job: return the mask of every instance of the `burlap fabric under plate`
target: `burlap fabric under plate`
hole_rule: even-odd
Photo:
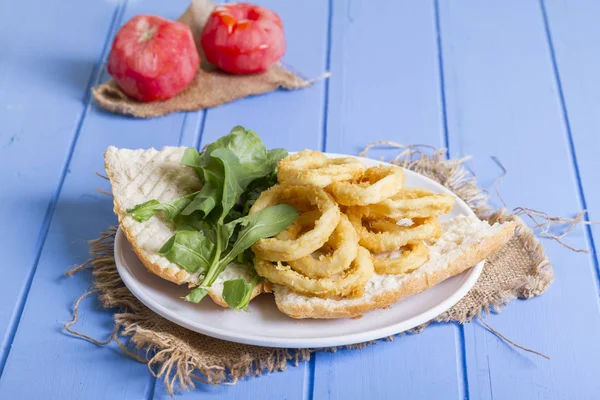
[[[100,342],[71,330],[69,323],[67,328],[70,332],[99,344],[104,344],[116,339],[126,353],[136,357],[121,344],[120,338],[127,338],[133,345],[146,351],[147,360],[136,358],[147,363],[151,372],[164,379],[167,390],[172,393],[178,386],[187,389],[194,386],[194,379],[212,384],[235,383],[238,379],[256,376],[268,372],[284,370],[290,361],[295,363],[309,359],[312,352],[331,349],[284,349],[259,347],[233,343],[211,338],[185,329],[168,321],[154,313],[139,302],[124,285],[117,272],[113,256],[113,241],[116,227],[92,242],[91,259],[85,264],[74,269],[79,270],[87,266],[92,267],[94,279],[93,288],[88,294],[97,292],[103,307],[114,309],[115,332],[107,342]],[[502,249],[488,259],[481,275],[474,287],[459,303],[433,321],[465,323],[491,310],[498,310],[515,298],[527,299],[542,294],[550,285],[554,277],[552,267],[534,233],[516,216],[512,216],[501,210],[491,212],[486,203],[487,196],[485,191],[477,187],[475,179],[462,165],[463,160],[446,160],[442,150],[428,156],[412,147],[403,147],[403,152],[392,162],[429,177],[449,188],[466,202],[479,217],[490,222],[514,220],[518,223],[517,233]],[[360,348],[377,342],[372,342],[348,346],[352,348]],[[74,322],[77,318],[78,300],[74,312]],[[418,332],[426,328],[426,324],[412,331]]]
[[[159,101],[143,103],[130,98],[126,95],[112,79],[92,89],[93,97],[101,107],[111,112],[147,118],[159,116],[174,112],[197,110],[215,106],[245,97],[269,92],[281,88],[291,90],[304,88],[310,85],[312,81],[304,80],[280,65],[275,65],[265,73],[249,75],[232,75],[219,71],[213,66],[207,63],[199,42],[201,32],[208,17],[215,5],[209,0],[193,0],[189,8],[179,19],[191,28],[202,61],[202,65],[195,78],[185,90],[174,97],[165,101]]]

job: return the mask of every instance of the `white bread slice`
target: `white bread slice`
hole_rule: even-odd
[[[491,225],[474,217],[459,216],[442,223],[442,236],[430,247],[430,261],[411,273],[400,275],[375,275],[368,281],[364,295],[359,298],[336,300],[301,295],[284,286],[272,285],[277,306],[281,311],[293,318],[310,318],[321,319],[357,317],[369,311],[380,308],[385,308],[406,297],[420,293],[450,277],[457,275],[487,258],[502,247],[514,234],[515,224],[511,222]]]
[[[200,273],[190,273],[171,262],[157,252],[175,232],[174,227],[159,216],[155,216],[144,222],[138,222],[125,211],[149,200],[170,201],[201,189],[201,183],[194,170],[179,164],[186,147],[165,147],[159,151],[154,149],[142,150],[118,149],[110,145],[105,154],[105,168],[111,184],[114,201],[114,211],[118,218],[121,227],[138,258],[148,270],[162,278],[175,283],[196,286],[201,282]],[[246,266],[231,264],[214,282],[208,294],[217,304],[228,307],[221,295],[224,280],[242,278],[250,279],[250,272]],[[253,297],[263,292],[262,283],[254,290]]]

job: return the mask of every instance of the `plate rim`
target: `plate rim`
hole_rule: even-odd
[[[464,297],[474,285],[481,273],[485,262],[484,260],[458,276],[465,274],[465,279],[457,290],[449,296],[440,301],[432,307],[421,313],[397,323],[374,329],[368,329],[358,332],[342,335],[306,338],[268,337],[257,335],[240,333],[204,325],[194,325],[181,318],[177,318],[178,314],[171,312],[138,287],[142,286],[124,260],[122,250],[123,246],[130,246],[120,226],[115,235],[114,250],[114,257],[117,270],[126,287],[143,304],[162,317],[178,325],[195,332],[219,339],[243,344],[267,347],[296,348],[330,347],[354,344],[371,340],[375,340],[401,333],[416,327],[433,319],[449,309]],[[458,202],[463,203],[468,211],[467,216],[477,216],[463,200],[447,188],[434,180],[416,172],[402,168],[405,172],[416,175],[422,179],[442,188],[456,197]],[[374,161],[382,165],[391,164],[384,161],[357,156],[334,153],[323,153],[330,157],[351,157],[371,163]],[[297,320],[290,318],[290,322],[297,322]]]

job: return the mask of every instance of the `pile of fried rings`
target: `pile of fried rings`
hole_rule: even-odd
[[[329,158],[321,152],[305,150],[281,160],[278,166],[278,184],[261,194],[251,209],[250,215],[275,204],[287,204],[297,208],[299,215],[296,221],[277,236],[259,240],[252,248],[255,255],[254,265],[257,273],[272,283],[286,286],[300,294],[328,298],[361,297],[372,274],[405,274],[415,270],[429,260],[429,250],[424,241],[435,240],[440,234],[439,215],[447,213],[453,208],[455,199],[452,195],[435,193],[424,189],[404,188],[405,177],[402,168],[389,165],[367,168],[360,160],[353,158]]]

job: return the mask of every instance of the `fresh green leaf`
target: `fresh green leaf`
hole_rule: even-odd
[[[268,152],[260,138],[256,133],[238,126],[232,129],[231,133],[222,137],[208,146],[205,151],[199,153],[194,149],[187,149],[182,160],[183,164],[195,169],[204,183],[204,187],[198,195],[183,211],[183,215],[190,215],[198,210],[206,217],[211,216],[211,220],[223,223],[246,189],[254,180],[268,176],[272,176],[278,161],[288,154],[284,149],[275,149]]]
[[[210,264],[210,261],[213,250],[213,245],[209,239],[201,232],[185,230],[181,230],[171,237],[160,249],[158,253],[165,256],[170,261],[178,265],[187,271],[191,273],[198,271],[199,269],[206,270]]]
[[[260,196],[262,192],[268,189],[277,183],[277,178],[276,174],[272,174],[272,175],[257,179],[251,183],[240,199],[240,213],[243,215],[247,215],[249,211],[252,206]]]
[[[241,264],[245,264],[251,266],[253,265],[253,261],[255,256],[253,252],[250,248],[249,248],[237,255],[236,259],[236,263]]]
[[[176,217],[173,221],[175,225],[176,230],[203,231],[203,227],[206,222],[202,218],[202,216],[198,213],[187,216],[181,214]]]
[[[183,215],[190,215],[199,210],[204,216],[208,216],[211,211],[220,203],[222,194],[224,177],[224,170],[222,165],[218,160],[214,160],[208,168],[202,168],[204,186],[194,199],[187,206],[182,212]]]
[[[246,310],[251,298],[253,292],[260,279],[256,274],[249,283],[244,279],[229,280],[225,282],[223,287],[222,296],[230,307],[236,310],[240,310],[242,309]]]
[[[137,205],[133,208],[127,209],[126,212],[131,214],[134,219],[139,222],[143,222],[149,219],[153,216],[158,212],[157,206],[159,206],[160,202],[156,200],[151,200]]]
[[[162,211],[163,218],[168,221],[173,221],[190,203],[196,196],[199,192],[194,192],[183,197],[167,202],[162,203],[156,200],[151,200],[141,204],[139,204],[133,208],[127,210],[128,213],[131,213],[134,219],[139,222],[143,222],[149,219],[157,213],[157,212]]]
[[[200,219],[193,222],[194,229],[200,231],[208,238],[211,243],[215,244],[219,240],[224,244],[228,243],[230,238],[233,233],[234,226],[225,226],[210,222],[204,219]],[[193,219],[195,215],[191,217]]]
[[[203,284],[205,286],[210,286],[227,265],[235,259],[240,254],[262,238],[274,236],[285,229],[296,220],[298,213],[294,207],[285,204],[281,204],[266,208],[258,212],[228,223],[223,226],[241,226],[242,228],[238,234],[235,242],[225,256],[220,259],[218,263],[212,263],[206,274]]]
[[[222,189],[220,215],[216,216],[219,223],[223,223],[226,216],[236,203],[248,184],[244,185],[245,181],[252,175],[240,164],[238,159],[232,151],[226,148],[221,148],[213,151],[211,155],[221,162],[224,170],[224,178],[222,184]]]
[[[298,215],[295,208],[286,204],[281,204],[268,207],[254,214],[249,215],[232,222],[241,225],[242,229],[239,233],[235,242],[230,251],[225,258],[227,264],[233,260],[238,255],[262,238],[271,237],[276,235],[285,229],[295,221]]]
[[[212,284],[221,271],[233,260],[247,264],[252,264],[253,254],[249,247],[259,239],[277,234],[295,220],[297,212],[289,206],[274,206],[250,216],[246,214],[263,191],[277,183],[277,163],[288,154],[283,148],[267,151],[258,134],[237,125],[227,134],[209,145],[201,153],[192,148],[186,149],[180,163],[195,170],[204,186],[200,191],[167,203],[161,203],[155,200],[141,204],[130,210],[135,219],[147,220],[160,211],[165,220],[172,221],[178,232],[164,244],[160,251],[171,261],[191,272],[206,271],[204,288]],[[201,298],[206,294],[199,289],[193,297]]]
[[[270,150],[267,153],[267,158],[270,164],[271,170],[275,170],[278,163],[280,161],[284,158],[287,157],[288,153],[286,149],[281,148],[278,148]]]
[[[195,169],[201,179],[203,178],[202,165],[202,160],[200,155],[195,148],[186,148],[182,157],[181,164]]]
[[[189,302],[195,303],[199,303],[208,293],[208,292],[205,288],[200,286],[194,289],[186,296],[183,299]]]

